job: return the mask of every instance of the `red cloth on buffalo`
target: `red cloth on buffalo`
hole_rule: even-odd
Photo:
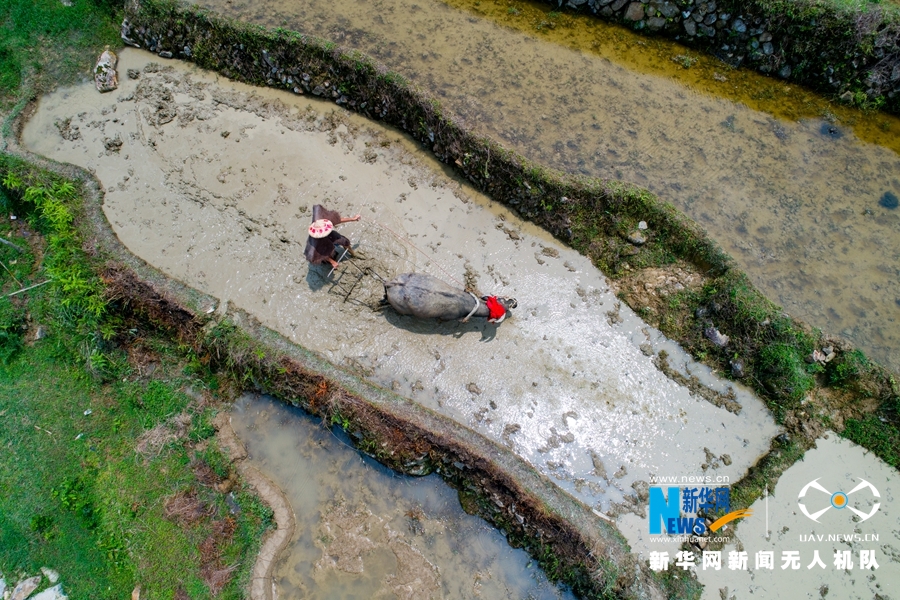
[[[489,320],[501,319],[506,314],[506,309],[499,302],[495,296],[490,296],[485,299],[485,303],[489,311]]]

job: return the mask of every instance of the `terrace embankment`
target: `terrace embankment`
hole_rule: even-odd
[[[601,19],[623,24],[636,30],[675,39],[688,46],[705,50],[731,66],[749,68],[809,87],[847,102],[869,107],[876,106],[895,113],[900,111],[900,13],[895,5],[864,2],[821,2],[809,0],[715,0],[711,1],[693,0],[551,0],[547,3],[587,12]]]

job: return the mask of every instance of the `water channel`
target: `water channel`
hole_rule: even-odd
[[[900,372],[900,244],[900,210],[893,208],[900,193],[900,119],[882,114],[866,114],[829,103],[797,87],[742,71],[669,42],[642,37],[591,18],[565,15],[546,5],[506,0],[409,0],[362,2],[358,0],[266,0],[200,0],[199,4],[245,21],[312,34],[365,52],[433,94],[469,127],[540,163],[571,172],[625,180],[648,188],[698,221],[726,251],[733,255],[765,294],[794,315],[831,334],[843,336],[886,365]]]
[[[274,571],[276,598],[343,599],[398,598],[412,600],[446,599],[575,600],[571,593],[550,583],[524,550],[511,549],[503,535],[477,517],[467,515],[460,507],[455,492],[436,475],[420,478],[402,476],[359,454],[339,428],[327,428],[304,412],[263,396],[244,394],[232,409],[232,425],[249,452],[251,464],[262,470],[283,490],[298,518],[299,526]]]

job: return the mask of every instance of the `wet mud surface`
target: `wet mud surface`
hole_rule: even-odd
[[[100,96],[89,85],[64,89],[42,99],[23,133],[23,144],[34,152],[92,170],[105,189],[104,210],[115,232],[132,252],[188,285],[219,298],[218,311],[228,304],[248,311],[274,331],[381,386],[388,387],[507,446],[595,510],[621,517],[620,527],[644,528],[645,487],[651,475],[705,474],[735,482],[767,448],[777,429],[763,404],[745,390],[715,377],[702,365],[688,364],[682,353],[618,302],[603,276],[585,259],[447,176],[439,164],[409,148],[396,133],[292,95],[234,84],[175,61],[160,69],[150,54],[128,49],[120,55],[120,69],[137,77],[124,79],[118,92]],[[376,308],[384,290],[372,271],[383,277],[414,269],[453,282],[472,283],[482,292],[516,297],[519,306],[501,326],[479,322],[424,322]],[[347,215],[361,213],[364,220],[338,227],[355,242],[359,254],[330,277],[327,268],[310,267],[302,257],[311,205],[318,201]],[[733,402],[719,407],[668,379],[654,364],[654,352],[667,350],[669,365],[700,378]]]
[[[284,491],[296,516],[296,532],[274,570],[275,598],[328,598],[465,599],[474,598],[499,599],[570,600],[571,593],[550,583],[524,551],[510,548],[502,534],[479,519],[463,512],[454,492],[436,475],[421,478],[403,477],[360,455],[338,429],[329,429],[303,412],[269,398],[247,394],[238,400],[232,413],[231,424],[249,451],[249,463],[266,473]]]
[[[900,582],[900,517],[897,470],[873,458],[865,449],[828,431],[805,456],[786,471],[768,497],[757,500],[751,507],[754,517],[737,522],[734,541],[722,547],[722,570],[698,569],[698,579],[705,587],[704,598],[768,599],[787,598],[835,598],[860,599],[893,597]],[[748,552],[748,570],[727,568],[728,553],[737,551]],[[756,568],[756,554],[761,551],[774,553],[774,568]],[[831,508],[831,494],[845,492],[847,501],[844,509]],[[863,571],[860,560],[863,550],[876,561]],[[848,551],[852,561],[837,567],[835,553],[844,556]],[[805,516],[800,508],[801,502],[811,515],[824,511],[815,521]],[[785,562],[783,552],[796,552],[799,560]],[[799,498],[807,484],[814,481],[818,483]],[[871,516],[864,519],[850,509]],[[815,562],[817,552],[821,563]]]
[[[624,30],[584,18],[572,19],[543,6],[504,2],[385,2],[272,0],[265,2],[206,0],[197,3],[248,22],[298,31],[366,52],[433,94],[472,131],[483,133],[539,163],[571,172],[624,180],[648,188],[692,217],[748,272],[756,285],[789,313],[831,334],[841,335],[896,371],[900,371],[896,350],[900,345],[900,213],[892,200],[900,194],[899,119],[877,114],[869,116],[824,103],[806,92],[761,76],[731,71],[726,65],[666,42],[636,37]]]

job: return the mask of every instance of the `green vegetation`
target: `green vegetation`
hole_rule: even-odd
[[[859,419],[849,419],[845,424],[845,428],[841,435],[860,445],[870,449],[889,464],[896,468],[900,469],[900,428],[887,426],[883,418],[872,415]]]
[[[82,219],[80,185],[6,155],[0,157],[1,213],[17,217],[0,220],[0,350],[0,444],[7,453],[0,466],[0,572],[13,580],[47,565],[59,572],[70,598],[113,599],[128,597],[137,585],[150,597],[242,598],[262,533],[271,523],[271,514],[257,499],[234,482],[227,459],[215,448],[211,423],[218,381],[190,351],[160,337],[148,324],[132,318],[111,301],[77,223]]]
[[[3,297],[0,301],[0,363],[6,364],[10,359],[22,346],[22,334],[26,326],[26,315],[24,307],[16,304],[11,298]]]
[[[152,597],[171,598],[180,587],[190,598],[208,598],[210,574],[234,564],[242,566],[218,598],[240,598],[255,556],[258,539],[271,517],[250,495],[240,491],[234,495],[241,512],[232,515],[223,494],[199,481],[197,473],[208,464],[228,464],[207,438],[213,433],[208,424],[211,408],[202,409],[180,390],[201,384],[184,376],[171,376],[178,354],[163,341],[151,340],[161,352],[161,379],[140,378],[132,367],[124,379],[102,384],[86,373],[80,361],[66,360],[59,351],[68,344],[62,331],[25,347],[0,372],[0,410],[4,425],[0,439],[9,459],[0,462],[0,570],[7,575],[37,572],[42,565],[59,571],[70,598],[127,598],[136,584]],[[201,516],[186,521],[173,512],[173,498],[190,493]],[[214,535],[224,521],[231,532]],[[192,446],[190,439],[205,443]]]
[[[106,44],[116,47],[120,44],[118,32],[121,15],[117,10],[125,2],[112,0],[77,1],[68,7],[58,0],[0,0],[0,14],[4,15],[0,27],[0,112],[8,111],[22,97],[48,89],[54,85],[70,82],[88,75],[93,63]]]
[[[699,61],[699,58],[683,54],[675,56],[671,59],[683,67],[683,68],[688,69],[690,68]]]
[[[814,380],[797,348],[792,345],[784,343],[775,343],[764,347],[760,353],[759,358],[760,368],[768,375],[767,384],[771,393],[775,396],[788,402],[787,406],[779,405],[780,413],[786,408],[794,407],[814,385]]]
[[[847,386],[869,370],[871,365],[868,360],[862,352],[858,350],[854,350],[843,354],[829,364],[828,375],[828,381],[830,385],[837,387]]]
[[[750,469],[747,475],[731,487],[731,507],[736,508],[745,508],[751,506],[756,499],[763,497],[767,489],[770,495],[774,489],[775,484],[784,472],[798,460],[803,458],[806,448],[804,444],[798,443],[789,436],[783,435],[772,442],[770,450],[759,462]]]

